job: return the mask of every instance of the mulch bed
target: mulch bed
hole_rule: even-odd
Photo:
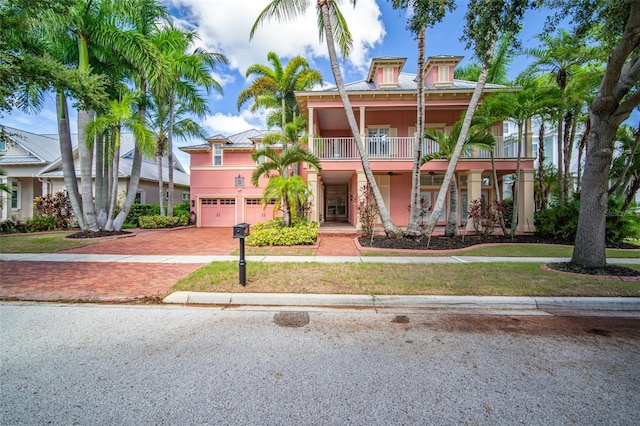
[[[99,238],[119,236],[131,234],[133,233],[129,231],[99,231],[95,232],[78,232],[70,235],[65,238],[77,239]]]
[[[456,250],[480,244],[498,244],[502,243],[515,244],[519,243],[540,244],[573,245],[574,241],[545,238],[535,235],[517,235],[513,238],[496,235],[469,235],[464,237],[460,236],[453,238],[438,236],[432,236],[430,240],[425,236],[419,239],[401,238],[389,238],[385,236],[375,236],[373,242],[368,238],[359,237],[359,242],[362,247],[389,249],[432,250]],[[640,276],[640,271],[622,266],[610,265],[600,268],[585,268],[572,263],[556,263],[546,265],[551,269],[567,272],[590,275],[613,276]],[[607,243],[607,248],[628,249],[640,250],[640,246],[627,243]]]

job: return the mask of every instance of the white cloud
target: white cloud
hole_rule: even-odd
[[[208,116],[201,125],[206,129],[207,135],[221,134],[227,136],[245,131],[251,128],[262,129],[266,129],[266,112],[262,111],[253,113],[247,109],[243,109],[238,115],[218,113]]]
[[[225,54],[230,62],[230,67],[238,70],[243,75],[249,65],[265,61],[268,52],[273,51],[284,58],[302,54],[310,63],[316,58],[328,58],[326,44],[320,42],[318,36],[315,1],[310,1],[305,15],[287,22],[267,21],[257,28],[253,40],[249,41],[249,34],[257,16],[271,0],[244,0],[240,1],[218,0],[164,0],[168,5],[179,9],[189,23],[181,22],[181,26],[196,29],[202,42],[207,49]],[[348,24],[354,41],[352,53],[349,59],[356,68],[365,67],[368,61],[367,55],[370,49],[382,42],[385,32],[381,19],[380,10],[375,0],[360,0],[355,8],[348,2],[342,2],[341,10]]]

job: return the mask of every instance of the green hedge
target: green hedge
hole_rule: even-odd
[[[135,227],[139,226],[139,220],[141,216],[154,216],[159,215],[160,211],[159,205],[155,204],[140,204],[134,203],[131,208],[125,220],[124,225],[127,225],[127,227]]]
[[[301,221],[297,223],[292,227],[283,227],[281,218],[277,218],[266,222],[257,223],[250,230],[250,234],[245,240],[246,244],[252,246],[282,246],[305,245],[312,245],[316,243],[318,234],[318,222],[311,222]]]
[[[554,207],[535,213],[534,217],[536,229],[536,234],[547,237],[569,240],[574,241],[576,236],[580,209],[580,202],[577,198],[566,205]],[[640,237],[640,215],[628,210],[625,212],[620,212],[624,201],[623,199],[611,197],[608,203],[608,209],[606,223],[606,241],[614,243],[621,242],[626,238],[634,238],[636,239]]]
[[[175,216],[171,217],[156,215],[154,216],[141,216],[139,219],[139,224],[140,228],[147,229],[170,228],[179,226],[183,226],[187,224],[183,217]]]

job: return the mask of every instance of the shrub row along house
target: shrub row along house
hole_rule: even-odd
[[[406,58],[394,57],[373,58],[366,80],[345,84],[377,183],[396,226],[407,226],[409,216],[412,161],[415,143],[423,143],[423,156],[438,151],[438,146],[433,141],[416,137],[417,97],[416,75],[402,72]],[[366,181],[355,142],[350,131],[338,91],[334,89],[297,92],[296,96],[300,109],[307,119],[308,135],[307,147],[321,160],[321,172],[301,165],[300,173],[307,180],[313,196],[309,219],[320,222],[346,222],[359,227],[356,205]],[[273,209],[259,204],[266,180],[262,179],[257,189],[249,183],[256,164],[251,158],[251,152],[262,147],[263,131],[249,130],[229,137],[219,135],[207,138],[206,143],[180,148],[191,155],[191,208],[197,214],[197,226],[229,226],[241,222],[253,223],[265,221],[273,216]],[[425,81],[425,128],[439,129],[448,134],[456,121],[465,113],[476,83],[453,79],[454,68],[462,60],[461,56],[432,56],[427,59]],[[475,199],[492,200],[495,189],[491,152],[475,148],[464,153],[456,168],[460,204],[459,219],[470,230],[474,229],[467,217],[468,204]],[[532,232],[534,205],[534,158],[530,132],[523,141],[519,190],[518,232]],[[502,123],[497,123],[490,129],[497,142],[493,151],[498,187],[501,192],[516,170],[517,142],[504,142]],[[426,222],[429,208],[434,204],[448,164],[448,160],[432,160],[421,167],[421,195],[424,201]],[[483,96],[496,92],[515,89],[488,83]],[[439,221],[444,223],[447,212],[443,211]]]
[[[37,134],[13,128],[2,126],[10,141],[0,141],[0,166],[5,174],[0,179],[10,189],[12,193],[0,192],[3,200],[0,212],[0,221],[10,220],[22,222],[34,217],[33,200],[37,197],[54,194],[61,191],[66,191],[63,175],[58,134]],[[140,182],[136,200],[141,203],[159,204],[158,167],[154,159],[144,159],[142,163]],[[133,134],[123,134],[121,142],[121,155],[119,166],[118,194],[125,193],[130,176],[134,145]],[[174,204],[190,199],[189,186],[189,176],[177,159],[174,165]],[[77,135],[72,135],[76,171],[80,169],[77,151]],[[165,183],[168,175],[168,166],[164,163],[162,172]],[[165,192],[165,198],[169,195]]]

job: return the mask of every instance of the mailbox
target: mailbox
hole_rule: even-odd
[[[250,224],[246,223],[241,223],[233,226],[233,238],[239,239],[243,239],[250,234],[249,230]]]

